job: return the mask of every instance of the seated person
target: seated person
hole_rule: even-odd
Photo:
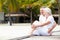
[[[56,27],[56,22],[55,22],[51,12],[51,9],[46,7],[45,8],[41,8],[40,11],[41,14],[39,18],[39,21],[35,21],[32,25],[32,30],[31,35],[39,35],[37,36],[41,35],[43,36],[47,35],[45,36],[50,35],[51,35],[52,30]]]

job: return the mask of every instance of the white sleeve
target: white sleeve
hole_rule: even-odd
[[[39,16],[39,21],[40,21],[42,17],[41,18],[42,15]]]
[[[41,15],[40,14],[39,21],[39,22],[43,22],[43,18],[45,18]]]
[[[47,19],[47,21],[51,21],[49,22],[54,23],[55,22],[53,16],[49,16]]]
[[[39,23],[39,21],[35,20],[33,23],[33,25],[38,25]]]

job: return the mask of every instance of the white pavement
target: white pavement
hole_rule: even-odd
[[[29,35],[30,32],[31,32],[31,24],[30,23],[13,24],[12,26],[9,26],[8,24],[0,24],[0,40],[8,40],[8,39],[16,38],[16,37],[22,37],[23,36]],[[56,28],[53,31],[58,31],[53,33],[53,35],[60,35],[60,25],[57,25]],[[30,40],[33,40],[34,39],[35,40],[38,39],[39,37],[38,38],[36,37],[36,39],[34,39],[34,37],[32,37],[33,39],[30,38]],[[41,39],[45,38],[45,37],[41,37]],[[29,39],[24,39],[24,40],[29,40]],[[59,38],[60,36],[58,36]],[[56,37],[57,37],[57,36]]]

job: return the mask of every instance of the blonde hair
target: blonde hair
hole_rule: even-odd
[[[47,7],[43,10],[47,12],[51,15],[52,13],[51,9]]]

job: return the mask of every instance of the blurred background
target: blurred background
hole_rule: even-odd
[[[7,22],[14,23],[33,23],[34,20],[38,20],[40,12],[40,7],[44,6],[48,7],[52,9],[52,13],[54,18],[56,22],[60,24],[60,15],[59,17],[60,13],[59,15],[60,11],[60,0],[0,0],[0,23],[9,23]]]

